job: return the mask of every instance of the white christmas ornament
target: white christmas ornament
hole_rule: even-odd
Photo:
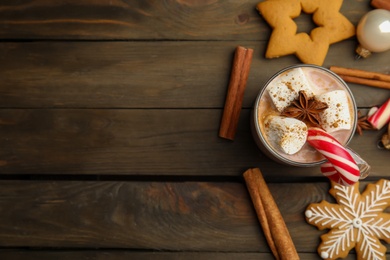
[[[369,12],[362,17],[358,24],[356,33],[359,44],[356,50],[358,55],[364,58],[368,57],[373,52],[382,52],[386,51],[390,49],[390,11],[383,9],[376,9]]]

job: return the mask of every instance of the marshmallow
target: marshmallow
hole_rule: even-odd
[[[299,91],[304,90],[308,98],[312,98],[314,94],[312,88],[311,88],[307,79],[301,68],[296,68],[287,71],[277,77],[267,88],[270,97],[277,110],[281,112],[295,100],[299,95]]]
[[[308,130],[306,124],[299,120],[292,118],[285,117],[279,116],[270,116],[265,120],[266,132],[268,139],[272,146],[277,148],[287,154],[294,154],[300,150],[306,141]]]
[[[336,91],[331,91],[317,96],[316,99],[319,101],[325,102],[329,107],[319,114],[321,121],[321,127],[326,131],[330,133],[339,130],[343,129],[347,130],[351,129],[352,125],[350,102],[349,101],[346,92],[343,90],[334,90]]]

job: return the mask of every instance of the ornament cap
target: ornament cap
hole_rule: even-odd
[[[366,58],[370,56],[371,55],[371,51],[369,51],[369,50],[365,48],[360,45],[358,45],[358,47],[356,49],[356,53],[361,57]]]

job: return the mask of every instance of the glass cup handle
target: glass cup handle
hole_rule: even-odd
[[[371,167],[366,161],[361,158],[361,156],[351,149],[352,148],[346,147],[347,150],[353,158],[357,164],[359,168],[360,172],[360,180],[364,179],[369,175],[371,168]]]

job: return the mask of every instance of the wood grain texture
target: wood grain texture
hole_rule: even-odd
[[[234,50],[238,44],[255,50],[246,90],[244,95],[243,108],[252,108],[256,96],[271,76],[280,70],[299,62],[293,55],[269,60],[262,58],[267,44],[262,42],[193,42],[46,42],[24,43],[0,43],[0,77],[2,81],[0,92],[0,107],[37,108],[47,107],[74,108],[223,108],[227,90]],[[354,55],[355,41],[346,41],[331,46],[324,67],[335,65],[387,73],[389,68],[390,52],[375,54],[365,60],[355,60]],[[384,102],[390,96],[387,90],[351,84],[350,85],[359,107],[370,107]],[[374,69],[371,64],[376,64]]]
[[[320,259],[316,251],[322,233],[304,221],[304,211],[309,203],[332,199],[328,193],[329,183],[317,168],[291,168],[272,162],[257,149],[250,133],[250,112],[256,96],[270,77],[281,69],[301,62],[293,55],[269,60],[264,57],[271,29],[254,7],[262,0],[235,1],[205,0],[201,1],[183,0],[112,0],[108,1],[86,0],[51,1],[47,0],[3,0],[0,6],[0,259],[109,259],[273,259],[266,243],[241,176],[246,169],[256,167],[261,169],[285,221],[302,260]],[[255,49],[235,142],[231,142],[217,137],[228,84],[234,50],[237,45]],[[339,66],[389,73],[390,52],[372,55],[369,59],[355,60],[356,37],[330,46],[324,67]],[[389,152],[377,148],[376,143],[383,131],[373,131],[354,137],[350,145],[373,166],[368,181],[389,177]],[[349,83],[360,109],[383,103],[390,96],[388,91]],[[370,9],[369,0],[344,0],[341,11],[354,25]],[[313,26],[310,14],[295,19],[299,31],[308,32]],[[353,251],[347,259],[355,259]]]
[[[244,183],[182,182],[127,182],[51,181],[0,181],[0,210],[1,214],[0,229],[0,243],[2,247],[87,248],[119,248],[154,250],[244,252],[269,252]],[[328,182],[324,183],[289,183],[269,184],[269,188],[275,199],[285,220],[298,251],[314,253],[322,233],[304,221],[304,210],[310,203],[331,197],[327,194]]]
[[[257,219],[244,183],[184,182],[103,182],[55,181],[0,181],[0,207],[1,215],[0,230],[0,243],[3,248],[24,247],[51,249],[59,248],[78,249],[111,249],[164,250],[181,251],[270,253]],[[320,231],[305,222],[304,211],[310,203],[317,203],[324,199],[330,202],[334,202],[328,193],[329,183],[287,183],[269,184],[269,188],[279,207],[298,252],[315,253],[320,241],[320,235],[327,231]],[[367,183],[361,183],[362,190]],[[0,256],[7,252],[2,250]]]
[[[64,2],[54,2],[46,0],[37,1],[5,1],[0,8],[0,38],[6,39],[137,39],[149,40],[154,39],[217,40],[267,40],[270,33],[270,28],[264,21],[255,8],[259,0],[252,0],[243,2],[232,0],[227,1],[209,0],[203,1],[181,0],[174,0],[154,1],[150,0],[124,1],[117,0],[107,1],[83,0],[85,1],[72,0]],[[340,11],[355,25],[363,15],[371,8],[366,2],[355,0],[345,0]],[[299,20],[298,25],[301,31],[307,31],[309,24]]]
[[[220,260],[235,260],[239,259],[254,260],[273,260],[275,259],[271,253],[245,253],[207,252],[141,252],[120,250],[122,251],[114,250],[96,250],[72,251],[70,250],[66,251],[60,250],[52,251],[36,250],[32,251],[14,250],[0,250],[0,256],[2,259],[23,260],[34,260],[38,259],[45,260],[53,259],[62,260],[76,259],[85,260],[93,259],[100,260],[126,260],[130,259],[145,260],[180,260],[184,259],[193,260],[207,260],[211,259]],[[305,260],[320,259],[317,253],[300,253],[300,259]],[[343,259],[347,260],[356,260],[356,254],[352,253]]]
[[[262,154],[256,146],[250,131],[250,110],[243,110],[242,112],[236,137],[234,143],[218,137],[219,124],[222,114],[222,109],[166,109],[162,110],[92,109],[0,109],[0,161],[0,174],[93,174],[140,175],[239,176],[248,167],[260,167],[263,173],[278,178],[286,178],[298,180],[309,176],[323,178],[318,168],[303,168],[283,166],[273,162]],[[383,131],[366,131],[363,136],[355,136],[350,146],[373,166],[371,177],[387,176],[389,167],[388,155],[389,151],[378,149],[376,145]]]

